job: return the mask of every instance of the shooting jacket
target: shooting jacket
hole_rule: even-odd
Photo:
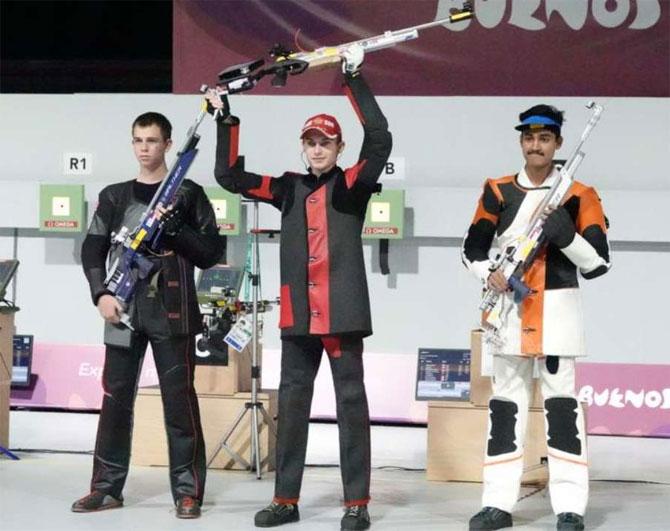
[[[194,266],[205,269],[215,265],[224,253],[226,244],[225,238],[219,235],[212,207],[202,187],[187,178],[177,193],[176,204],[178,204],[184,218],[184,226],[176,236],[162,235],[160,241],[165,249],[173,252],[161,257],[154,258],[158,272],[157,287],[165,308],[172,335],[195,334],[202,330],[202,320],[196,295],[194,280]],[[82,247],[82,263],[89,285],[93,303],[97,304],[99,297],[108,292],[104,285],[107,258],[110,250],[112,232],[118,232],[124,225],[132,231],[138,224],[141,215],[147,206],[134,195],[132,180],[107,186],[100,192],[97,207]]]
[[[607,222],[596,190],[575,180],[563,203],[575,225],[576,233],[573,242],[562,249],[550,243],[544,246],[522,279],[533,291],[519,305],[515,305],[512,294],[508,291],[504,296],[504,304],[514,306],[500,332],[505,344],[501,347],[491,346],[493,353],[530,356],[552,355],[563,356],[585,356],[582,310],[577,271],[587,280],[605,274],[611,266],[607,236]],[[523,169],[518,174],[486,180],[474,218],[462,245],[462,258],[466,267],[485,283],[490,273],[489,252],[494,244],[499,249],[505,249],[524,233],[536,208],[559,176],[555,169],[540,187],[534,187]]]
[[[272,205],[282,211],[280,253],[281,303],[279,324],[283,337],[294,336],[355,334],[368,337],[372,332],[369,298],[361,237],[362,228],[368,202],[391,151],[392,141],[387,122],[363,78],[346,76],[344,89],[363,127],[364,138],[358,162],[347,170],[336,166],[327,173],[317,177],[311,173],[286,172],[278,178],[244,171],[238,155],[239,120],[232,116],[218,123],[218,133],[215,178],[225,189]]]

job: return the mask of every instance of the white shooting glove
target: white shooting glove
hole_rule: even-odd
[[[342,73],[351,75],[357,73],[360,69],[363,62],[365,53],[363,47],[359,44],[352,44],[339,53],[342,60]]]

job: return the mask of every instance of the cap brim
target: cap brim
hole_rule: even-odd
[[[303,130],[300,137],[301,139],[305,137],[306,135],[312,131],[317,131],[320,133],[324,136],[330,139],[335,139],[339,136],[336,132],[335,134],[330,134],[325,130],[317,126],[313,126]]]
[[[549,117],[541,115],[534,115],[528,117],[520,124],[515,127],[516,130],[521,131],[531,130],[552,129],[552,128],[560,130],[561,124]]]
[[[560,126],[556,125],[541,123],[543,124],[537,123],[539,124],[521,124],[514,127],[515,130],[522,132],[530,130],[537,131],[545,129],[552,131],[560,131]]]

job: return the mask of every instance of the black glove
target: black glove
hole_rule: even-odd
[[[571,244],[575,236],[576,231],[575,226],[569,214],[565,208],[561,206],[552,212],[546,219],[543,228],[543,233],[547,240],[561,249],[566,247]]]
[[[177,206],[167,210],[165,214],[161,218],[161,223],[163,234],[172,237],[177,236],[181,231],[184,224],[183,214],[181,208]]]

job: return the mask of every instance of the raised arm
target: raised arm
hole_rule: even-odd
[[[243,157],[238,155],[240,119],[230,114],[228,102],[226,97],[222,100],[217,96],[207,98],[216,108],[220,108],[222,112],[217,122],[217,137],[216,158],[214,174],[217,181],[222,187],[233,193],[238,193],[248,198],[270,203],[276,207],[281,208],[284,190],[284,181],[282,177],[278,178],[244,171]],[[222,106],[218,107],[217,100]]]
[[[361,74],[357,72],[353,74],[345,73],[345,82],[344,89],[364,129],[364,138],[358,161],[355,165],[345,170],[347,187],[351,188],[355,185],[362,185],[372,190],[383,171],[392,149],[392,136],[388,129],[388,123],[375,98]]]

